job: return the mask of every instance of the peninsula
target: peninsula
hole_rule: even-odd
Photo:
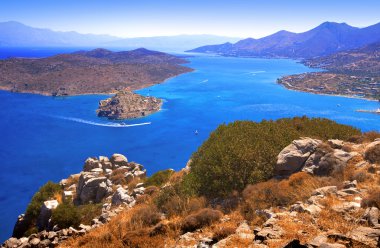
[[[154,97],[147,97],[136,94],[130,91],[121,91],[112,97],[108,99],[100,101],[99,106],[97,113],[99,117],[106,117],[110,119],[128,119],[142,117],[153,113],[160,110],[162,104],[162,100]]]
[[[159,84],[169,78],[192,71],[192,69],[181,65],[188,61],[172,55],[160,52],[152,51],[142,48],[130,51],[114,52],[104,49],[99,48],[91,51],[81,51],[68,54],[61,54],[45,58],[12,58],[4,60],[0,60],[0,89],[15,92],[31,93],[54,96],[59,96],[89,94],[107,94],[126,89],[133,90],[144,88],[155,84]]]
[[[326,71],[308,73],[286,76],[278,79],[278,83],[284,85],[286,88],[320,94],[339,95],[364,98],[374,100],[380,100],[380,42],[358,49],[341,52],[327,56],[304,60],[301,62],[312,68],[320,68]]]

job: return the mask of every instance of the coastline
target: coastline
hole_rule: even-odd
[[[318,93],[311,91],[303,90],[291,87],[287,87],[287,85],[277,82],[275,83],[279,85],[280,85],[289,90],[300,92],[308,93],[312,94],[328,96],[342,97],[347,98],[363,100],[370,101],[378,102],[378,100],[373,98],[369,98],[359,97],[351,95],[332,94],[322,93]]]
[[[49,97],[71,97],[75,96],[96,95],[108,95],[108,96],[116,94],[118,92],[117,90],[106,92],[83,93],[76,94],[62,95],[53,95],[49,92],[45,92],[35,91],[34,90],[30,91],[14,91],[6,87],[2,86],[0,86],[0,90],[5,91],[12,93],[27,94],[31,94]],[[166,82],[169,80],[184,74],[193,72],[195,71],[193,68],[187,67],[192,70],[186,72],[180,73],[174,76],[169,77],[162,81],[157,83],[153,83],[147,84],[141,87],[128,87],[125,89],[128,89],[132,91],[135,91],[145,89],[155,85],[161,84]]]

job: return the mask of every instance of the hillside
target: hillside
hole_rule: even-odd
[[[364,28],[358,28],[350,26],[345,23],[326,22],[313,29],[302,33],[294,33],[286,31],[281,31],[266,37],[258,39],[248,38],[233,44],[229,43],[218,45],[211,45],[195,48],[189,52],[212,53],[227,56],[267,57],[270,58],[312,58],[318,56],[322,56],[345,50],[358,48],[368,44],[380,41],[380,23]]]
[[[58,184],[50,182],[43,186],[33,197],[24,215],[19,216],[12,237],[4,243],[3,247],[174,247],[261,247],[331,247],[338,248],[351,247],[372,248],[379,247],[380,241],[379,211],[380,203],[380,133],[362,133],[357,129],[325,119],[310,119],[304,117],[257,123],[248,121],[239,121],[218,127],[192,156],[185,168],[177,172],[170,170],[160,171],[148,177],[142,165],[130,161],[122,154],[115,154],[110,157],[87,158],[81,173],[72,175]]]
[[[186,63],[186,60],[165,53],[141,49],[123,52],[114,52],[104,49],[96,49],[91,51],[81,51],[68,54],[61,54],[45,58],[34,59],[32,58],[12,58],[4,60],[0,60],[0,89],[16,92],[21,92],[34,93],[46,95],[70,95],[104,93],[111,93],[128,88],[131,90],[139,89],[160,83],[169,78],[185,73],[193,70],[180,64]]]
[[[328,70],[323,72],[306,73],[297,75],[286,76],[278,80],[278,82],[288,88],[298,90],[316,93],[362,97],[370,99],[380,99],[380,41],[360,48],[337,53],[327,56],[318,57],[301,61],[305,64],[311,67]]]

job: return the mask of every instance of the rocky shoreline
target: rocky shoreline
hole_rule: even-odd
[[[147,97],[136,94],[130,91],[125,91],[120,91],[114,96],[108,99],[99,102],[99,107],[96,114],[100,117],[106,117],[109,119],[116,119],[118,120],[123,119],[127,119],[143,117],[151,114],[155,112],[159,111],[162,105],[162,100],[154,97]]]

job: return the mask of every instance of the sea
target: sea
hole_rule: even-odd
[[[241,120],[259,121],[287,117],[302,116],[330,118],[340,123],[354,126],[364,131],[380,131],[380,115],[355,111],[359,109],[376,109],[380,107],[380,102],[343,97],[320,95],[289,90],[276,83],[277,78],[286,75],[313,71],[295,60],[280,59],[237,58],[195,54],[188,54],[189,63],[185,65],[194,68],[193,72],[181,75],[154,86],[136,92],[165,99],[162,110],[147,117],[124,121],[113,121],[97,117],[95,111],[100,100],[108,98],[108,95],[90,95],[63,97],[52,97],[30,94],[23,94],[0,91],[0,186],[0,242],[11,236],[13,227],[18,215],[24,212],[31,198],[38,188],[50,180],[55,182],[81,171],[86,158],[102,155],[110,156],[114,153],[121,153],[126,155],[128,159],[144,165],[149,175],[160,170],[171,168],[177,171],[184,167],[192,154],[220,124]],[[84,50],[88,48],[1,48],[0,58],[17,57],[42,57],[79,50]]]

